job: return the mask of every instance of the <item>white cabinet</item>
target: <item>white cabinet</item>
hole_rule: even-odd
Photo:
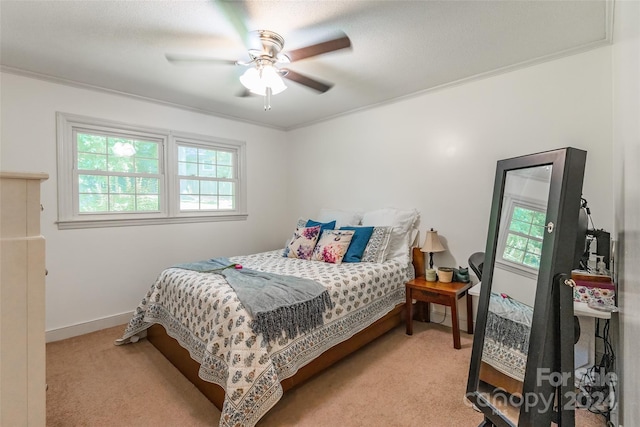
[[[46,426],[45,332],[45,240],[40,234],[40,183],[48,178],[47,174],[0,172],[0,426]]]

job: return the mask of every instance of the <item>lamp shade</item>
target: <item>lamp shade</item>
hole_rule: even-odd
[[[247,89],[251,90],[251,89],[259,87],[261,84],[259,71],[253,67],[246,70],[244,74],[240,77],[240,81]]]
[[[264,66],[262,72],[262,78],[266,87],[270,87],[272,90],[272,94],[277,94],[281,92],[287,88],[283,81],[282,77],[280,75],[273,66]]]
[[[428,230],[426,235],[425,240],[421,248],[422,252],[430,253],[441,252],[446,251],[442,244],[440,240],[437,232],[433,228],[430,230]]]

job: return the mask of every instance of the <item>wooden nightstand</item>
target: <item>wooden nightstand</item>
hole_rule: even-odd
[[[419,277],[406,283],[406,333],[411,336],[413,332],[413,299],[426,303],[426,321],[430,322],[430,310],[429,303],[439,304],[451,307],[454,348],[461,349],[459,322],[458,317],[457,302],[461,297],[466,296],[467,308],[467,332],[473,334],[472,300],[468,295],[468,291],[471,287],[473,283],[449,282],[451,283],[431,282],[426,281],[424,277]]]

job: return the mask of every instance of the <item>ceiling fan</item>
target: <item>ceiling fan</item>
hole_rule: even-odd
[[[281,92],[287,88],[282,79],[283,77],[321,93],[328,91],[334,85],[320,81],[286,68],[281,68],[277,65],[284,64],[351,47],[351,41],[344,33],[338,37],[312,45],[285,52],[283,52],[284,38],[275,32],[267,30],[260,30],[250,33],[249,37],[257,38],[259,49],[248,49],[249,61],[216,59],[172,54],[166,54],[166,59],[173,64],[222,64],[249,67],[241,77],[240,81],[247,90],[240,96],[246,96],[250,93],[265,96],[264,110],[271,110],[270,100],[271,96]]]

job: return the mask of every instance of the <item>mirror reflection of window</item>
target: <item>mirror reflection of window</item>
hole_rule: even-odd
[[[524,206],[514,205],[507,220],[509,225],[504,251],[502,253],[503,260],[534,269],[539,270],[546,211]]]
[[[497,266],[526,277],[536,278],[539,269],[546,216],[546,204],[541,201],[525,199],[517,195],[505,195],[504,216],[504,223],[498,248]]]

